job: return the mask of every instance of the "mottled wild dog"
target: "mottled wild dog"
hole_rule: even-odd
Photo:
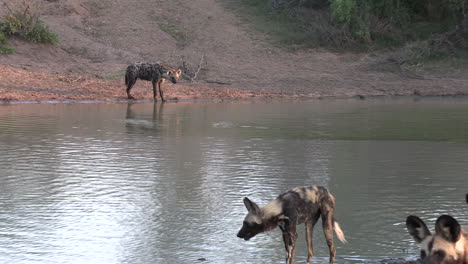
[[[244,198],[244,203],[248,211],[241,228],[237,235],[240,238],[247,240],[260,233],[272,230],[278,226],[281,230],[286,251],[286,264],[293,264],[297,236],[296,225],[304,223],[306,232],[306,238],[308,249],[308,254],[307,263],[311,263],[313,255],[313,247],[312,238],[313,228],[321,215],[322,218],[323,231],[329,248],[330,256],[330,263],[334,263],[336,251],[333,240],[333,229],[341,242],[346,242],[343,232],[334,217],[335,203],[335,199],[324,186],[309,186],[307,187],[297,187],[282,194],[266,205],[261,207],[247,198]]]
[[[151,81],[153,86],[153,97],[156,102],[157,100],[157,86],[162,100],[163,102],[167,101],[164,98],[163,91],[161,86],[165,78],[175,84],[176,83],[181,74],[181,70],[168,69],[161,64],[157,63],[135,63],[128,66],[126,72],[125,79],[125,83],[127,87],[126,91],[127,93],[128,99],[134,99],[134,97],[130,95],[130,91],[138,79],[149,81]]]
[[[437,220],[435,226],[435,234],[431,233],[424,222],[419,218],[415,216],[408,216],[406,223],[409,232],[415,241],[420,244],[421,249],[420,250],[421,260],[423,264],[468,264],[468,230],[462,228],[456,219],[448,215],[442,215]]]
[[[409,233],[418,244],[420,244],[420,257],[423,264],[430,263],[457,264],[459,263],[468,264],[468,230],[462,228],[457,221],[452,217],[447,215],[443,215],[438,218],[436,222],[436,230],[435,235],[431,233],[424,222],[419,217],[411,215],[407,217],[406,224]],[[468,193],[464,196],[466,201],[468,204]]]

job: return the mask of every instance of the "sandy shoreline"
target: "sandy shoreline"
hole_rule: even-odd
[[[56,73],[30,71],[0,64],[0,103],[64,103],[68,102],[89,103],[109,102],[124,103],[129,101],[126,96],[124,80],[118,79],[103,79],[84,76],[65,75]],[[202,101],[243,100],[284,99],[311,99],[334,98],[356,98],[363,99],[367,97],[396,96],[468,96],[464,91],[440,90],[429,91],[423,94],[413,93],[398,93],[393,90],[387,91],[382,91],[378,94],[354,93],[344,94],[338,89],[334,92],[332,87],[325,93],[317,93],[313,91],[301,94],[278,92],[268,92],[268,89],[259,88],[254,86],[241,89],[227,85],[203,83],[192,83],[182,80],[176,84],[164,83],[165,98],[170,102],[179,101]],[[152,87],[150,82],[138,80],[131,93],[137,98],[133,102],[152,102]]]

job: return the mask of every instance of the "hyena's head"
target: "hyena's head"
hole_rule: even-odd
[[[175,84],[180,77],[182,72],[180,69],[176,70],[175,69],[171,69],[166,72],[164,77],[169,80],[173,83]]]
[[[452,217],[448,215],[442,215],[437,219],[435,227],[437,231],[432,236],[425,224],[418,218],[414,217],[410,220],[411,215],[408,217],[407,222],[408,230],[413,237],[421,246],[421,259],[423,264],[463,264],[468,263],[468,242],[462,233],[462,229],[458,222]]]

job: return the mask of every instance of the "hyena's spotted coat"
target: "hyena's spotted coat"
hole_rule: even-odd
[[[162,101],[165,102],[163,91],[161,86],[165,78],[169,80],[173,83],[176,83],[181,74],[181,70],[169,69],[162,65],[158,63],[140,63],[142,62],[132,64],[127,67],[125,78],[125,83],[127,87],[126,91],[127,93],[128,99],[134,99],[134,97],[130,95],[130,91],[138,79],[149,81],[151,81],[153,86],[153,97],[156,102],[157,99],[157,92],[156,85],[158,88]]]

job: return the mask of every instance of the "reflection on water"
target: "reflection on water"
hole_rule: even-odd
[[[468,101],[464,99],[427,99],[415,102],[409,99],[377,100],[347,100],[278,102],[90,104],[0,105],[0,263],[198,263],[202,257],[209,263],[284,263],[284,251],[279,230],[260,235],[247,242],[235,237],[246,211],[241,200],[247,195],[261,205],[293,186],[315,184],[327,186],[337,199],[336,215],[350,243],[344,245],[337,241],[337,263],[372,263],[387,257],[415,258],[419,253],[404,227],[407,214],[417,214],[432,227],[438,215],[445,213],[452,215],[468,227],[468,205],[464,204],[464,195],[468,190],[466,177],[468,154]],[[328,261],[328,251],[318,224],[314,236],[317,263]],[[300,226],[296,262],[305,262],[307,253],[303,231]]]

